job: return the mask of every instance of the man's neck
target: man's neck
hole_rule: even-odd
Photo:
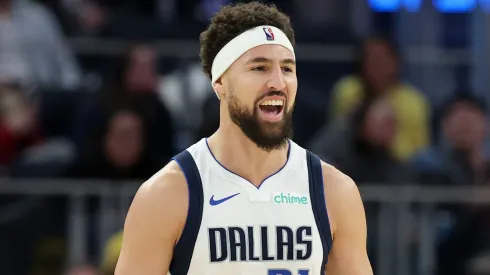
[[[259,148],[243,134],[243,132],[235,125],[227,127],[220,127],[217,132],[208,138],[208,144],[215,158],[227,169],[249,181],[256,186],[260,185],[264,179],[281,169],[287,161],[288,147],[287,145],[280,149],[269,152]]]

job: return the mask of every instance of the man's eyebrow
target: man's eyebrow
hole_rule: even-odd
[[[258,57],[251,59],[246,62],[247,64],[258,63],[271,63],[272,61],[271,59],[263,57]],[[285,59],[280,61],[282,64],[295,65],[297,65],[296,64],[295,60],[291,59]]]
[[[296,64],[295,60],[291,59],[285,59],[281,61],[281,63],[286,64],[292,65],[296,65]]]
[[[263,63],[272,62],[272,60],[264,57],[257,57],[247,61],[246,63],[248,64],[255,63]]]

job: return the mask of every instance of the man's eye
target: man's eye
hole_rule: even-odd
[[[265,67],[263,66],[260,66],[252,68],[252,70],[257,71],[265,71]]]

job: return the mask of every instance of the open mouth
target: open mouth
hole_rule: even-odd
[[[273,121],[277,121],[281,119],[282,117],[284,106],[284,100],[280,99],[282,100],[266,100],[262,101],[259,105],[259,108],[263,116],[266,120]]]

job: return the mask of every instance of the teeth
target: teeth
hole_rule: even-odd
[[[266,100],[260,103],[260,105],[279,106],[282,106],[284,104],[283,100]]]

